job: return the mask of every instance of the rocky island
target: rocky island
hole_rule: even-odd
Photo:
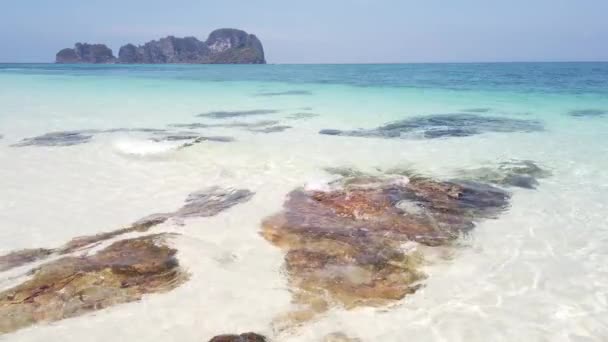
[[[56,54],[56,63],[92,63],[101,64],[114,63],[116,60],[110,48],[103,44],[98,44],[76,43],[74,48],[69,48],[63,49]]]
[[[120,48],[118,58],[114,56],[112,50],[103,44],[76,43],[74,48],[69,48],[59,51],[56,56],[56,63],[85,63],[108,64],[112,63],[129,64],[158,64],[175,63],[198,64],[265,64],[264,50],[261,41],[256,36],[237,29],[219,29],[212,32],[206,41],[201,41],[194,37],[181,38],[170,36],[148,42],[143,45],[126,44]]]

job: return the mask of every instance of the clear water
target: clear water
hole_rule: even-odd
[[[188,193],[212,185],[242,187],[257,192],[252,200],[212,218],[186,221],[184,225],[166,228],[182,234],[175,242],[181,263],[192,273],[192,280],[170,293],[146,296],[142,302],[121,305],[76,318],[36,326],[0,337],[12,341],[100,341],[108,339],[154,341],[202,341],[218,333],[256,331],[280,341],[321,341],[326,334],[339,330],[365,341],[556,341],[606,341],[608,330],[608,115],[574,117],[568,113],[579,110],[608,111],[608,63],[520,63],[512,64],[310,65],[223,66],[157,65],[152,66],[0,64],[0,253],[23,248],[55,247],[76,236],[116,229],[149,214],[178,208]],[[513,189],[512,207],[497,220],[482,222],[450,259],[428,263],[425,288],[390,308],[346,310],[336,309],[294,331],[278,333],[271,326],[272,319],[290,307],[290,294],[281,268],[283,253],[259,237],[260,220],[280,209],[285,195],[296,186],[325,179],[324,166],[347,166],[366,169],[406,166],[439,177],[448,177],[456,171],[513,159],[532,160],[554,173],[535,190]],[[488,109],[475,115],[541,121],[545,130],[537,132],[492,133],[440,139],[379,139],[320,135],[318,130],[371,128],[399,119],[442,113],[457,113],[480,108]],[[282,132],[266,134],[235,127],[211,127],[198,130],[200,134],[232,136],[234,143],[204,143],[178,151],[174,145],[150,142],[146,134],[131,131],[95,135],[90,143],[66,147],[10,147],[22,139],[54,131],[145,127],[162,128],[178,123],[254,122],[271,119],[294,128]],[[219,120],[194,116],[200,112],[275,109],[278,113]],[[0,288],[10,286],[13,275],[0,273]],[[294,120],[289,117],[304,111],[318,116]]]

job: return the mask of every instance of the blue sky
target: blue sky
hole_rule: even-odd
[[[166,35],[206,37],[213,29],[223,27],[240,28],[259,36],[265,47],[268,63],[337,63],[522,61],[608,61],[608,0],[421,0],[417,1],[403,0],[233,0],[229,1],[161,0],[109,0],[97,1],[75,0],[11,0],[3,2],[0,18],[0,62],[51,62],[59,49],[72,46],[76,41],[107,43],[116,52],[121,45],[130,42],[137,44]]]

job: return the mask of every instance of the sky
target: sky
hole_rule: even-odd
[[[0,62],[52,62],[56,52],[77,42],[105,43],[117,53],[120,46],[129,43],[139,44],[168,35],[197,37],[203,41],[213,29],[226,27],[242,29],[255,34],[262,40],[268,63],[394,63],[417,62],[500,62],[523,61],[608,61],[608,0],[297,0],[198,0],[105,0],[101,1],[71,0],[5,0],[0,10]]]

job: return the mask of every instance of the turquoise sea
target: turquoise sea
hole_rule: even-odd
[[[0,64],[0,256],[21,249],[58,247],[73,238],[117,229],[153,213],[165,213],[180,207],[189,194],[212,186],[251,190],[253,198],[212,216],[176,220],[154,228],[154,233],[171,232],[180,264],[191,278],[170,292],[149,294],[139,300],[53,322],[41,322],[0,336],[1,341],[202,341],[220,333],[256,331],[275,341],[346,341],[336,331],[358,341],[608,341],[608,90],[608,63],[494,63],[482,64],[293,65],[107,65]],[[287,194],[299,187],[322,189],[336,178],[327,168],[346,168],[368,173],[397,168],[440,179],[455,179],[467,172],[525,160],[547,171],[533,188],[513,186],[504,188],[512,196],[509,208],[494,220],[481,220],[451,248],[425,252],[423,288],[388,306],[347,308],[337,305],[297,327],[277,329],[277,317],[294,306],[283,262],[285,254],[258,234],[263,219],[281,210]],[[0,272],[0,291],[6,291],[31,275],[30,269],[43,261]]]

